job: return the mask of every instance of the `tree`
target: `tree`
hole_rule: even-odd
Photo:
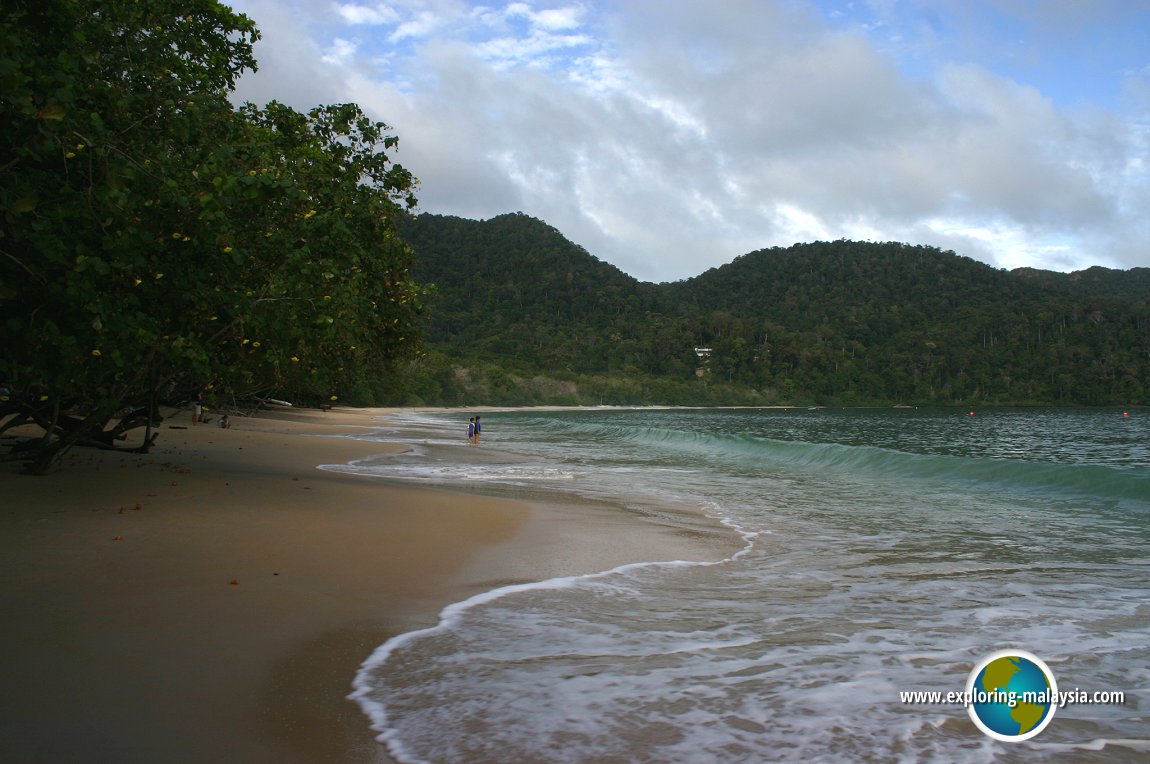
[[[412,207],[415,181],[402,166],[391,165],[386,152],[398,143],[385,124],[369,121],[355,105],[317,107],[306,116],[274,102],[261,110],[249,105],[241,109],[243,135],[230,144],[207,188],[197,194],[198,222],[214,237],[209,273],[202,274],[214,292],[199,292],[203,346],[211,346],[223,362],[213,375],[232,374],[231,384],[270,384],[303,396],[328,396],[341,386],[360,382],[412,354],[425,291],[408,277],[413,254],[394,229],[402,205]]]
[[[45,438],[8,457],[29,459],[31,471],[42,471],[71,444],[87,442],[110,446],[128,430],[143,424],[147,450],[160,392],[187,397],[202,386],[275,389],[327,396],[412,354],[422,290],[407,277],[412,255],[396,234],[396,218],[414,203],[415,178],[388,157],[398,140],[352,105],[318,107],[305,116],[281,105],[234,107],[226,100],[241,72],[256,67],[250,49],[259,34],[251,20],[212,0],[131,2],[126,0],[15,0],[0,10],[0,107],[7,129],[0,134],[0,278],[0,371],[2,428],[33,421],[45,429]]]

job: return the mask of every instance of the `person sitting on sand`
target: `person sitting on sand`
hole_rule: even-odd
[[[220,417],[218,421],[218,426],[223,429],[227,429],[230,428],[230,420],[229,415],[225,414]]]

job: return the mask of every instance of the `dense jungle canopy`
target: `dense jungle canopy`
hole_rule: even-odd
[[[259,34],[251,20],[212,0],[10,0],[0,12],[0,116],[0,323],[4,338],[0,353],[0,430],[33,421],[46,435],[6,454],[41,470],[74,442],[112,445],[128,430],[144,425],[146,451],[159,402],[179,403],[204,390],[216,398],[273,391],[297,397],[331,399],[365,379],[377,380],[413,351],[423,291],[407,277],[412,255],[395,230],[396,218],[414,203],[415,178],[388,158],[398,139],[354,105],[319,106],[304,115],[278,103],[235,107],[228,99],[241,72],[256,66],[251,49]]]
[[[1097,268],[1070,274],[1024,269],[1008,272],[933,247],[847,241],[819,242],[755,251],[691,279],[667,284],[642,283],[592,256],[543,222],[518,213],[482,221],[423,214],[402,224],[403,235],[417,252],[417,277],[437,286],[427,323],[423,392],[427,401],[733,404],[835,404],[852,405],[1018,403],[1131,405],[1150,403],[1150,268],[1120,271]]]

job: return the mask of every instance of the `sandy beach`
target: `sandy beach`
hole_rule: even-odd
[[[606,569],[623,563],[654,559],[720,559],[737,546],[731,535],[720,530],[653,522],[606,506],[514,501],[416,488],[316,468],[399,449],[399,445],[334,437],[377,427],[386,410],[282,410],[233,419],[232,429],[191,424],[190,412],[176,412],[164,421],[157,446],[147,456],[78,448],[67,455],[63,466],[40,478],[17,475],[17,464],[0,465],[0,597],[5,615],[0,653],[2,759],[25,762],[369,762],[389,760],[348,694],[358,665],[391,635],[434,624],[443,606],[503,584]]]

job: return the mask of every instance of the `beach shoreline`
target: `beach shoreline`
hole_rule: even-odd
[[[284,408],[251,417],[232,417],[232,429],[192,424],[189,412],[176,412],[163,423],[152,455],[74,449],[62,467],[43,477],[19,476],[15,464],[1,465],[0,482],[7,508],[0,515],[0,598],[7,614],[0,669],[7,691],[0,716],[8,753],[21,761],[133,761],[372,762],[389,760],[359,708],[347,698],[358,666],[389,637],[434,625],[444,606],[504,585],[604,570],[626,563],[668,559],[721,559],[739,546],[734,534],[706,524],[655,522],[606,506],[508,499],[408,486],[316,468],[396,451],[398,444],[340,437],[384,428],[388,409],[316,411]]]

